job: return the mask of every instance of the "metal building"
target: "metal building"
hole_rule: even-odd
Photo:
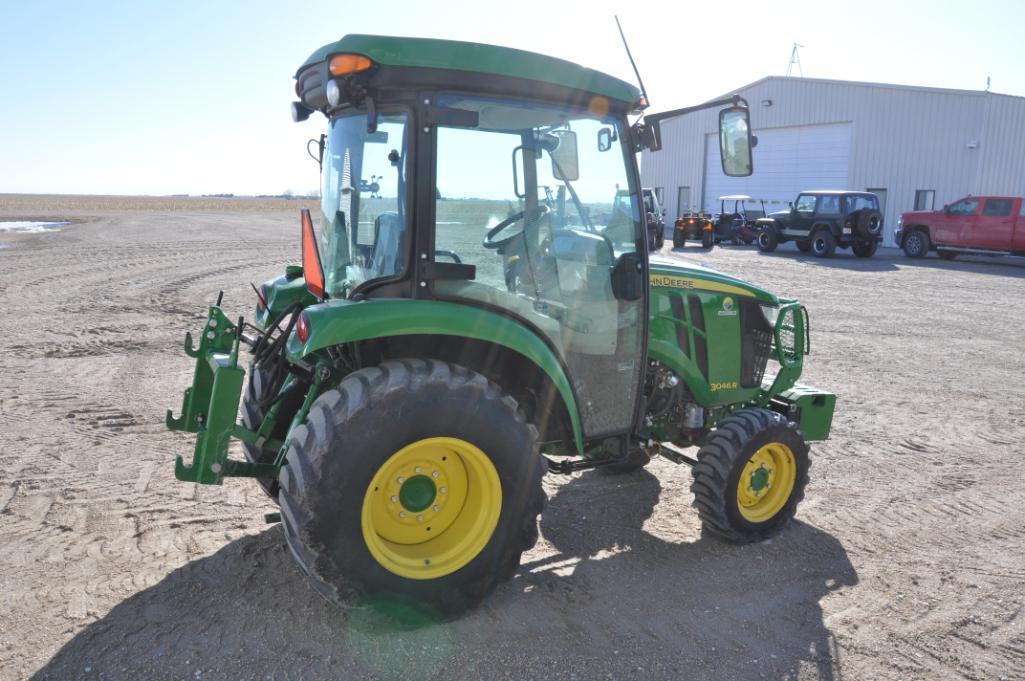
[[[754,151],[754,175],[746,178],[730,178],[723,175],[718,154],[717,111],[705,111],[662,122],[663,150],[641,153],[642,185],[657,189],[667,212],[667,224],[688,208],[719,212],[718,196],[738,193],[781,202],[770,209],[781,210],[802,190],[823,189],[867,190],[879,194],[885,222],[885,243],[893,246],[893,232],[900,213],[915,209],[935,209],[969,194],[1025,195],[1025,98],[985,92],[817,79],[769,76],[736,90],[751,105],[751,123],[759,142]]]

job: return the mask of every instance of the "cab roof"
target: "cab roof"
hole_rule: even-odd
[[[324,61],[332,55],[340,53],[353,53],[365,56],[374,62],[385,66],[439,69],[482,73],[550,83],[558,86],[586,91],[626,103],[632,109],[640,100],[640,91],[631,84],[603,73],[561,59],[516,49],[477,43],[432,39],[354,34],[350,34],[315,51],[297,71],[296,76],[306,68]]]

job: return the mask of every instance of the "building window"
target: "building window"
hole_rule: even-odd
[[[690,210],[691,204],[691,188],[688,186],[680,186],[678,189],[678,200],[676,212],[677,217]]]
[[[919,211],[926,210],[930,211],[934,210],[935,200],[935,190],[920,190],[915,191],[914,210]]]

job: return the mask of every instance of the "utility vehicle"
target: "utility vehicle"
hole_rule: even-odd
[[[184,481],[220,485],[226,477],[254,477],[278,503],[286,542],[315,587],[330,601],[396,602],[449,618],[475,604],[517,569],[521,553],[535,544],[544,497],[541,476],[602,467],[621,472],[639,468],[656,455],[693,466],[693,498],[706,531],[740,543],[770,537],[792,517],[808,480],[808,442],[828,437],[835,396],[796,383],[810,343],[805,308],[733,277],[676,261],[649,261],[635,152],[659,148],[661,120],[700,108],[719,107],[724,170],[742,176],[751,173],[749,113],[740,97],[629,121],[645,107],[637,87],[559,59],[502,47],[436,40],[349,35],[316,51],[298,71],[293,118],[323,113],[329,129],[319,145],[323,184],[319,220],[301,213],[302,262],[258,288],[254,321],[228,317],[216,301],[195,347],[187,334],[185,349],[197,362],[180,417],[167,416],[168,427],[197,434],[193,459],[176,461],[175,476]],[[610,210],[617,187],[630,190],[629,214]],[[241,440],[246,460],[228,457],[230,439]],[[375,177],[380,197],[369,201],[362,180]],[[247,372],[239,355],[246,347],[251,357]]]
[[[711,249],[714,245],[715,241],[713,220],[711,215],[700,211],[686,211],[674,222],[673,244],[674,248],[680,248],[685,246],[687,241],[700,241],[702,248]]]
[[[644,221],[647,229],[649,251],[660,251],[664,244],[665,214],[655,190],[645,187],[642,191],[643,210],[645,215]],[[633,194],[627,189],[618,189],[613,206],[613,213],[617,212],[629,219],[633,212]]]
[[[756,221],[758,227],[757,244],[762,252],[773,252],[779,244],[794,240],[800,251],[824,258],[832,257],[837,248],[851,248],[856,257],[873,257],[883,238],[883,220],[877,195],[866,192],[840,191],[807,191],[801,193],[788,210],[772,213]]]
[[[728,241],[735,245],[753,243],[757,235],[757,220],[767,215],[766,203],[779,203],[774,201],[763,199],[755,199],[747,195],[728,195],[719,197],[720,205],[720,213],[715,219],[714,226],[715,242]]]

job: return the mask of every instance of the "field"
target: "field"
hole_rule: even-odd
[[[335,609],[320,600],[292,562],[279,528],[261,519],[273,507],[252,481],[230,480],[220,488],[177,483],[172,474],[173,456],[192,451],[189,438],[164,430],[164,410],[177,408],[193,369],[181,346],[185,330],[196,331],[220,289],[229,315],[249,313],[254,299],[249,285],[278,274],[299,256],[299,201],[0,196],[0,219],[63,218],[75,222],[57,234],[0,236],[0,296],[6,316],[0,359],[0,679],[579,679],[962,679],[1025,679],[1025,486],[1022,473],[1025,436],[1025,264],[1019,260],[909,260],[889,249],[866,261],[845,253],[823,262],[784,248],[771,257],[747,248],[687,249],[686,256],[805,302],[811,313],[812,353],[804,379],[839,395],[832,438],[813,447],[812,482],[795,524],[771,542],[740,548],[702,537],[691,503],[689,468],[658,460],[644,471],[621,477],[595,472],[545,479],[549,502],[541,521],[541,537],[515,576],[479,609],[453,623],[410,630],[389,629],[358,608]]]

